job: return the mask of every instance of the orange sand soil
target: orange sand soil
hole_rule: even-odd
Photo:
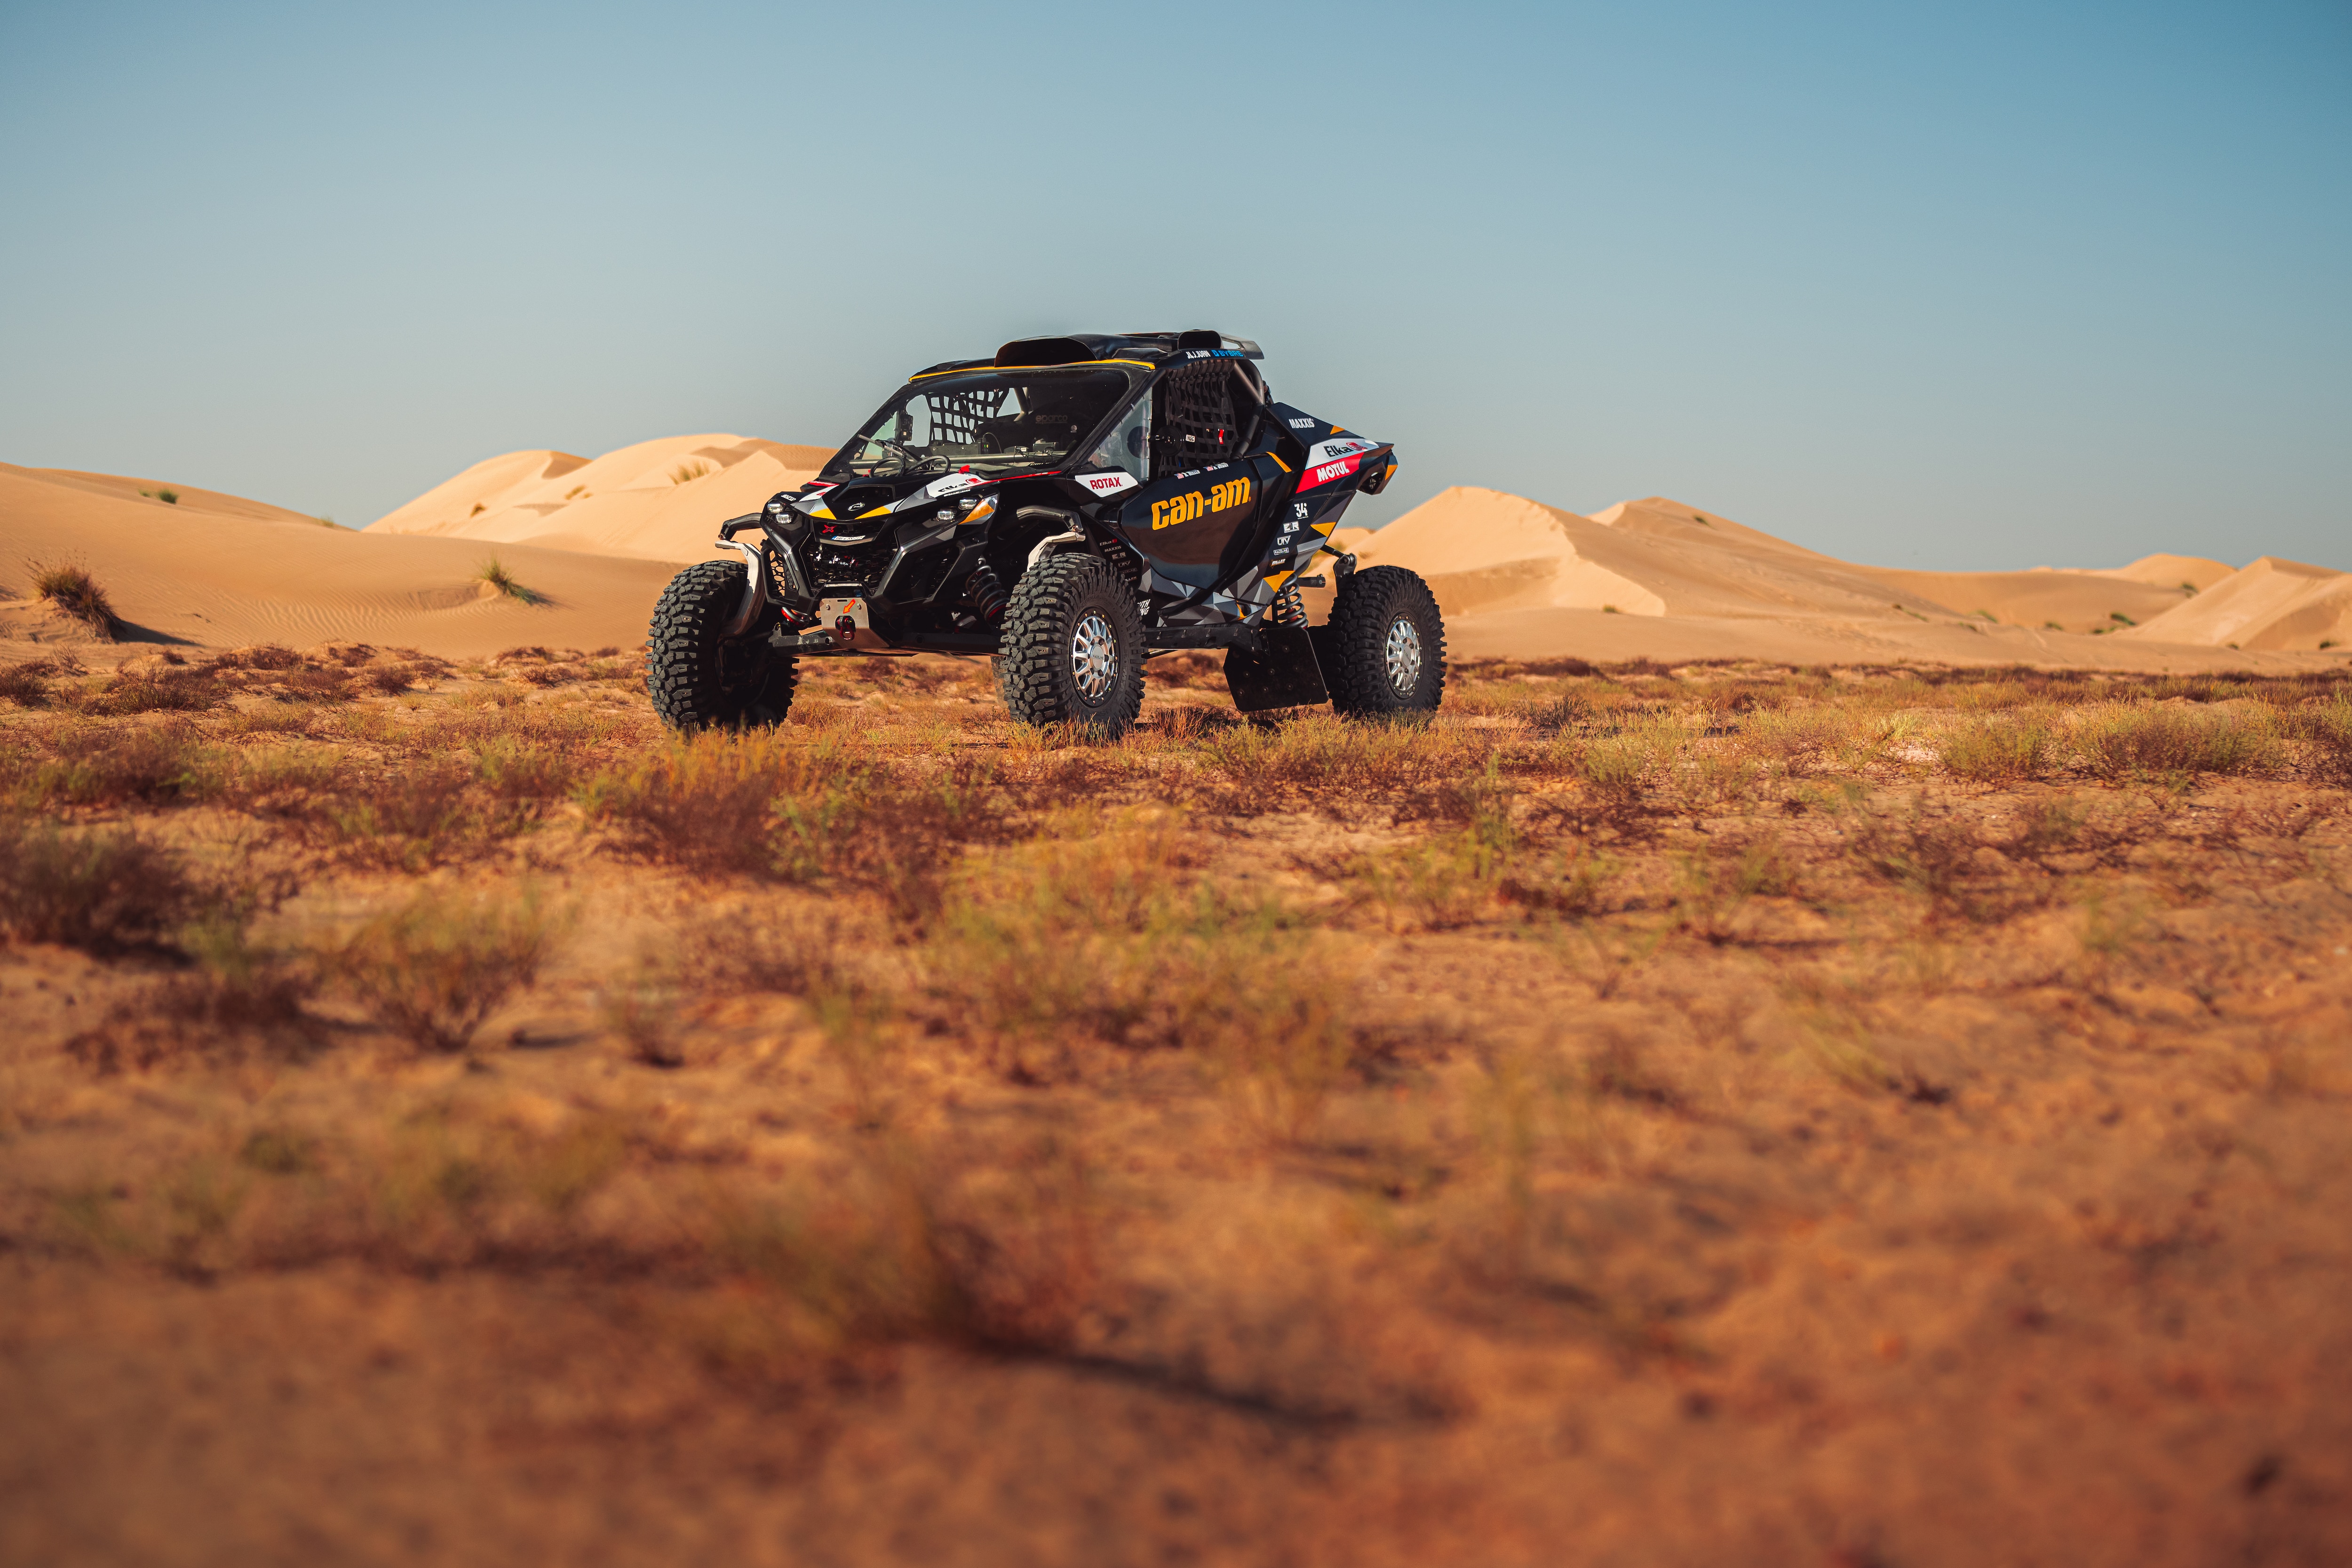
[[[2231,676],[1496,664],[1461,668],[1426,727],[1352,726],[1318,712],[1237,721],[1206,656],[1155,660],[1143,726],[1116,746],[1015,731],[975,659],[814,667],[780,731],[667,746],[624,660],[370,661],[343,648],[161,666],[179,710],[124,712],[110,673],[52,673],[0,701],[0,1563],[525,1562],[1047,1565],[2057,1564],[2134,1568],[2352,1561],[2352,681]],[[51,830],[93,855],[145,855],[140,885],[78,904],[47,867]],[[486,1008],[438,1043],[415,1020],[484,995]],[[469,969],[445,957],[451,931],[501,958]],[[173,878],[196,900],[134,927]]]

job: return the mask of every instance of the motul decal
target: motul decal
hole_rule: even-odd
[[[1363,460],[1360,456],[1352,456],[1307,469],[1297,488],[1301,490],[1316,487],[1353,474]]]
[[[1075,476],[1079,484],[1093,493],[1100,495],[1115,495],[1137,487],[1139,481],[1124,470],[1112,472]]]
[[[1177,526],[1212,513],[1246,504],[1253,496],[1253,480],[1244,477],[1150,503],[1151,527],[1153,531]]]

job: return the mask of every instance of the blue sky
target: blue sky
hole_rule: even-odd
[[[0,5],[0,459],[169,478],[363,522],[486,455],[542,445],[584,453],[699,429],[832,444],[912,368],[1039,331],[1210,326],[1259,339],[1277,395],[1400,445],[1399,482],[1355,520],[1382,521],[1449,484],[1484,484],[1580,510],[1664,492],[1852,560],[1935,568],[2113,564],[2155,550],[2352,564],[2352,6],[2334,3],[2062,4],[2032,5]]]

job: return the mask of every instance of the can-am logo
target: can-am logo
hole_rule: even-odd
[[[1187,522],[1203,516],[1245,504],[1253,498],[1253,481],[1244,476],[1210,487],[1206,491],[1196,490],[1151,503],[1151,527],[1154,531]]]
[[[1078,482],[1092,492],[1106,495],[1117,494],[1135,487],[1138,482],[1131,475],[1122,471],[1105,474],[1078,476]]]

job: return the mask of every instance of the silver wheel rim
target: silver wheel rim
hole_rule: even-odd
[[[1089,611],[1082,616],[1074,631],[1071,647],[1071,666],[1074,681],[1081,696],[1090,704],[1099,703],[1115,680],[1118,671],[1117,640],[1107,620],[1100,613]]]
[[[1401,617],[1391,623],[1385,638],[1384,661],[1387,677],[1393,689],[1402,697],[1410,697],[1417,688],[1423,662],[1422,645],[1417,626],[1410,618]]]

